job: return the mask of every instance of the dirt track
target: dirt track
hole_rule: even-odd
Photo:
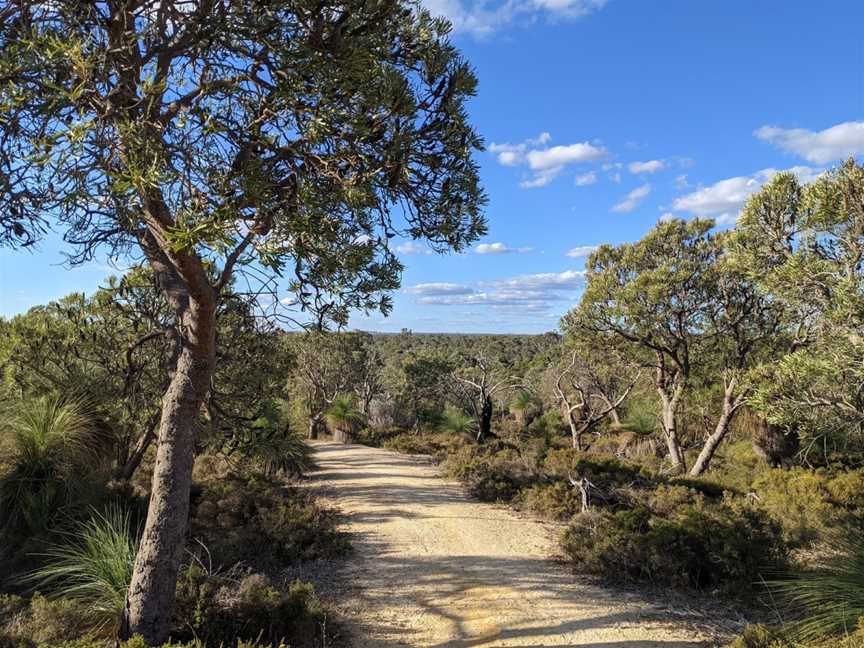
[[[350,645],[360,648],[377,647],[574,646],[598,648],[688,648],[715,644],[697,628],[698,614],[675,615],[670,607],[649,603],[633,593],[620,593],[582,582],[549,558],[556,552],[553,527],[521,517],[505,508],[471,501],[456,484],[437,477],[436,469],[423,459],[362,446],[316,443],[320,472],[315,473],[314,484],[327,499],[343,511],[356,550],[340,575],[351,584],[350,602],[346,602],[351,625],[359,630]]]

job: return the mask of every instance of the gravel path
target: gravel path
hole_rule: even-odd
[[[362,446],[320,442],[315,445],[321,470],[314,473],[312,486],[343,513],[356,550],[341,569],[341,579],[351,589],[343,593],[343,610],[351,626],[357,629],[350,645],[357,648],[386,647],[576,646],[598,648],[687,648],[712,645],[699,612],[680,613],[680,600],[675,603],[649,602],[633,592],[614,591],[584,582],[549,557],[556,553],[556,527],[519,516],[502,507],[476,502],[465,496],[457,484],[440,478],[434,466],[420,458]]]

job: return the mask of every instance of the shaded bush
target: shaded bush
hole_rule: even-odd
[[[246,476],[231,475],[217,476],[197,483],[193,495],[191,522],[191,535],[206,547],[210,561],[219,566],[229,566],[241,561],[264,570],[273,564],[282,566],[293,561],[338,555],[347,549],[347,541],[337,529],[336,512],[318,506],[310,493],[289,486],[259,473]]]
[[[87,606],[78,602],[66,600],[50,600],[37,593],[28,601],[20,597],[0,594],[0,648],[35,648],[83,637],[88,641],[96,642],[96,638],[88,634],[92,623]]]
[[[314,594],[313,587],[307,583],[295,580],[282,590],[274,586],[266,576],[260,574],[224,573],[211,573],[195,564],[184,569],[178,582],[172,637],[181,640],[197,639],[209,646],[236,647],[241,640],[271,643],[286,642],[295,647],[305,647],[320,644],[321,629],[324,613]]]
[[[614,512],[594,511],[575,516],[562,539],[562,547],[577,570],[625,581],[648,581],[657,584],[705,589],[718,589],[738,593],[751,589],[761,570],[781,565],[787,555],[778,527],[761,512],[740,498],[726,497],[717,505],[706,501],[703,495],[680,486],[658,488],[649,504]]]

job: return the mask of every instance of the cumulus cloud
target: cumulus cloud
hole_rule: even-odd
[[[603,8],[608,0],[505,0],[494,2],[487,0],[423,0],[423,4],[432,14],[446,17],[453,25],[454,31],[458,33],[466,33],[480,39],[488,37],[498,31],[517,24],[529,24],[543,18],[551,21],[558,20],[577,20]]]
[[[412,286],[405,289],[406,293],[423,296],[463,295],[473,293],[473,289],[467,286],[461,284],[441,282],[434,282],[430,283],[423,283]]]
[[[537,138],[529,139],[517,144],[505,143],[492,143],[487,149],[496,156],[498,163],[508,167],[525,166],[531,173],[530,177],[520,182],[522,188],[535,188],[548,185],[554,179],[569,165],[586,163],[603,159],[608,156],[608,151],[598,143],[582,142],[566,145],[548,146],[552,136],[547,132],[543,132]]]
[[[431,255],[432,251],[427,246],[411,241],[396,246],[397,252],[408,255],[411,254],[418,254]]]
[[[739,176],[724,179],[680,197],[673,202],[672,209],[678,212],[688,212],[696,216],[713,218],[720,224],[734,223],[748,198],[764,184],[780,171],[773,168],[765,168],[749,176]],[[786,170],[796,175],[801,182],[812,182],[822,170],[804,166],[797,166]]]
[[[579,175],[577,175],[574,180],[576,186],[587,186],[595,184],[597,181],[597,177],[596,172],[592,171]]]
[[[838,124],[821,131],[812,131],[801,128],[786,129],[774,126],[764,126],[753,132],[757,138],[770,143],[786,151],[799,156],[812,163],[823,164],[843,159],[851,155],[864,155],[864,121],[851,121]]]
[[[510,247],[503,243],[499,242],[487,243],[479,244],[475,249],[475,253],[482,255],[493,254],[522,253],[529,252],[534,249],[530,247],[520,247],[516,248]]]
[[[631,174],[652,174],[661,171],[666,167],[666,163],[662,160],[650,160],[646,161],[635,161],[628,164],[628,169]]]
[[[473,287],[456,284],[422,284],[406,289],[408,293],[417,295],[417,303],[440,306],[484,306],[499,310],[514,309],[520,313],[524,312],[549,313],[555,306],[572,301],[574,292],[582,288],[584,281],[584,271],[568,270],[557,273],[544,273],[521,275],[510,278],[487,282],[480,282]]]
[[[589,245],[583,246],[578,246],[571,249],[566,252],[566,256],[572,258],[583,258],[588,256],[596,250],[599,246]]]
[[[639,205],[651,192],[651,184],[645,184],[633,190],[627,194],[623,200],[612,207],[612,212],[623,213],[629,213],[636,209]]]

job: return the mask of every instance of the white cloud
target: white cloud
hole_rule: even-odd
[[[501,242],[496,242],[494,243],[487,243],[479,244],[475,249],[475,253],[482,255],[493,254],[520,253],[530,252],[534,248],[526,247],[512,248]]]
[[[688,212],[696,216],[714,218],[720,224],[733,224],[748,198],[764,184],[780,171],[773,168],[765,168],[749,176],[740,176],[728,178],[680,197],[673,202],[672,209],[679,212]],[[796,175],[801,182],[812,182],[822,170],[804,166],[797,166],[786,170]]]
[[[533,170],[545,170],[555,168],[560,168],[568,164],[595,161],[603,158],[608,154],[605,149],[586,142],[562,146],[556,146],[542,150],[532,150],[527,153],[528,166]]]
[[[423,283],[412,286],[405,289],[406,293],[417,295],[426,296],[455,295],[463,295],[473,293],[474,289],[464,285],[454,283],[438,282]]]
[[[652,174],[662,170],[666,167],[666,163],[662,160],[651,160],[647,161],[635,161],[628,164],[628,169],[631,174]]]
[[[523,275],[489,282],[481,282],[474,288],[457,284],[423,284],[407,289],[406,292],[418,295],[417,303],[440,306],[486,306],[496,310],[505,310],[510,309],[518,313],[528,313],[549,314],[556,304],[573,302],[573,292],[582,288],[584,281],[584,272],[571,270],[558,273],[543,273]]]
[[[587,245],[585,246],[578,246],[573,248],[566,252],[566,256],[572,258],[581,258],[589,256],[592,252],[593,253],[599,246]]]
[[[593,171],[576,176],[574,180],[576,186],[587,186],[595,184],[597,181],[597,177],[596,172]]]
[[[418,254],[431,255],[432,251],[427,246],[411,241],[396,246],[397,252],[408,255],[409,254]]]
[[[690,187],[687,174],[682,174],[675,177],[675,187],[682,190]]]
[[[505,0],[493,3],[487,0],[423,0],[424,6],[434,15],[442,15],[450,20],[456,32],[468,33],[477,38],[485,38],[497,31],[515,24],[530,24],[543,16],[548,20],[557,20],[561,19],[576,20],[601,9],[608,0]]]
[[[522,188],[536,188],[548,185],[553,180],[569,165],[595,161],[608,157],[608,151],[597,143],[585,142],[547,147],[552,138],[549,133],[543,132],[537,138],[529,139],[517,144],[505,143],[492,143],[487,149],[496,156],[498,163],[507,167],[526,166],[532,173],[530,177],[520,182]]]
[[[826,164],[833,161],[841,160],[851,155],[864,155],[864,121],[841,123],[821,131],[812,131],[800,128],[786,129],[774,126],[764,126],[753,132],[757,138],[777,146],[783,150],[797,155],[815,164]]]
[[[612,207],[612,212],[623,213],[628,213],[633,211],[651,192],[651,184],[645,184],[629,192],[623,200]]]

